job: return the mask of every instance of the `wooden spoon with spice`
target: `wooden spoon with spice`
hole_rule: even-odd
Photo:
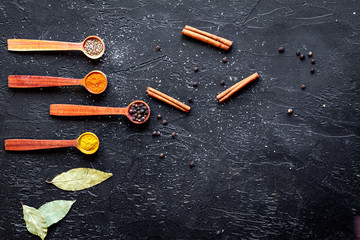
[[[150,114],[150,107],[143,101],[139,100],[135,100],[126,107],[124,108],[109,107],[87,106],[82,105],[60,104],[54,104],[50,105],[50,115],[59,116],[86,116],[107,115],[123,115],[127,116],[130,121],[136,124],[142,124],[146,122],[149,118]]]
[[[57,77],[42,76],[22,75],[12,75],[8,76],[8,87],[13,88],[35,88],[44,87],[65,86],[83,85],[90,93],[97,94],[103,93],[107,87],[107,78],[105,74],[100,71],[96,70],[89,73],[82,79],[77,79]]]
[[[99,140],[97,136],[93,133],[89,132],[82,133],[77,139],[71,140],[49,140],[27,139],[9,139],[5,140],[5,150],[10,151],[21,151],[36,150],[56,148],[71,147],[76,147],[82,152],[86,154],[93,154],[98,150],[99,146]]]
[[[77,51],[81,51],[88,57],[92,59],[97,59],[101,57],[104,53],[105,49],[105,45],[102,39],[96,36],[88,36],[84,41],[79,43],[69,42],[52,41],[44,40],[19,39],[7,39],[8,45],[8,50],[11,51]]]

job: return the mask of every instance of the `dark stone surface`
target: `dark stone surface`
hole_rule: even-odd
[[[102,143],[96,155],[86,156],[75,149],[49,150],[17,153],[0,150],[0,233],[2,239],[38,239],[26,231],[20,202],[35,207],[56,199],[78,200],[64,220],[50,227],[47,239],[353,239],[353,217],[360,214],[359,160],[360,138],[359,118],[360,8],[358,0],[329,1],[325,0],[167,1],[116,0],[102,1],[55,1],[16,0],[0,2],[0,92],[0,132],[1,144],[7,138],[73,139],[85,131],[96,132]],[[150,104],[152,115],[146,126],[136,126],[123,117],[62,118],[49,116],[49,104],[66,103],[105,106],[125,106],[135,99],[141,99]],[[7,76],[13,74],[45,75],[80,78],[96,68],[108,74],[109,88],[100,96],[93,96],[80,87],[19,90],[7,88]],[[77,52],[20,53],[8,52],[6,39],[22,38],[81,42],[87,35],[98,35],[106,42],[106,53],[100,61],[92,61]],[[84,191],[66,192],[44,183],[60,173],[76,167],[89,167],[113,173],[113,177],[102,184]],[[225,52],[181,35],[181,30],[187,24],[235,41],[231,51]],[[146,86],[152,86],[185,102],[190,96],[193,100],[191,114],[185,114],[146,96]],[[217,104],[215,94],[256,71],[261,75],[259,80],[224,104]],[[169,123],[164,127],[156,117],[159,112]],[[307,57],[302,61],[295,55],[297,48]],[[317,64],[312,65],[307,55],[310,49]],[[152,137],[153,130],[161,130],[161,137]],[[285,48],[284,54],[277,51],[281,45]],[[286,113],[290,107],[295,112],[290,116]],[[200,83],[196,89],[191,85],[194,81]],[[228,59],[225,65],[221,60],[225,55]],[[316,74],[309,74],[312,67],[316,69]],[[178,133],[175,138],[170,137],[172,132]],[[158,158],[162,151],[166,158]],[[192,160],[196,167],[189,168]],[[200,67],[195,74],[194,66]],[[155,50],[158,44],[162,51]]]

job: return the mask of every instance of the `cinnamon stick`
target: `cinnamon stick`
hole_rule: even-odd
[[[156,98],[176,108],[182,111],[187,112],[188,112],[187,110],[183,108],[178,105],[177,105],[170,101],[158,95],[157,95],[150,91],[147,92],[150,97]]]
[[[184,26],[186,27],[182,30],[182,34],[204,42],[214,46],[225,50],[228,51],[230,47],[232,43],[232,42],[228,40],[209,33],[193,28],[189,26]],[[227,44],[223,43],[226,42]],[[231,44],[230,45],[226,45],[229,44]],[[194,31],[192,30],[195,29]]]
[[[187,105],[165,94],[153,88],[149,87],[148,86],[147,91],[148,95],[152,97],[156,98],[178,109],[185,112],[189,112],[191,108]]]
[[[224,38],[220,37],[210,33],[200,30],[190,26],[187,25],[183,28],[185,29],[208,37],[213,39],[226,45],[230,47],[232,47],[231,46],[233,42]]]
[[[258,78],[260,78],[259,77],[258,73],[255,73],[250,76],[240,81],[224,91],[217,95],[217,100],[218,98],[219,102],[222,102],[226,100],[230,97],[235,93],[244,87]]]

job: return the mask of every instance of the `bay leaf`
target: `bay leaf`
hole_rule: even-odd
[[[74,191],[86,189],[98,184],[104,181],[113,175],[112,173],[108,173],[97,170],[90,168],[74,168],[55,177],[52,181],[48,182],[53,184],[59,188],[63,190],[70,191]]]
[[[58,222],[66,216],[70,209],[72,205],[75,201],[61,200],[56,200],[44,204],[38,209],[44,217],[46,221],[47,227],[49,227],[53,224]]]
[[[44,217],[41,212],[34,208],[26,205],[22,205],[24,218],[26,225],[28,231],[33,234],[38,236],[43,240],[44,240],[47,234],[47,226],[46,221]]]

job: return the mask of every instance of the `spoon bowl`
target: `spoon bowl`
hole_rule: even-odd
[[[136,124],[140,124],[144,123],[149,119],[150,115],[150,108],[148,104],[143,101],[139,100],[136,100],[132,102],[125,108],[126,110],[126,115],[130,121]],[[135,119],[137,118],[136,117],[134,118],[131,114],[130,109],[131,111],[132,106],[135,107],[135,105],[140,106],[141,108],[141,103],[143,107],[144,105],[148,111],[148,113],[146,117],[144,117],[144,119],[140,121]],[[138,108],[137,106],[136,108]]]
[[[82,152],[89,155],[94,153],[98,150],[99,146],[99,140],[97,136],[93,133],[89,132],[86,132],[82,134],[77,138],[77,145],[76,147]]]
[[[91,59],[98,59],[104,54],[105,50],[105,44],[102,39],[96,36],[88,36],[82,43],[82,49],[81,49],[84,54]],[[102,45],[102,48],[101,52],[95,55],[90,54],[88,50],[87,52],[86,43],[90,40],[94,40]]]
[[[81,84],[82,85],[91,93],[96,94],[100,94],[104,92],[106,90],[107,86],[107,79],[106,75],[102,72],[97,70],[94,70],[89,73],[82,79]]]

